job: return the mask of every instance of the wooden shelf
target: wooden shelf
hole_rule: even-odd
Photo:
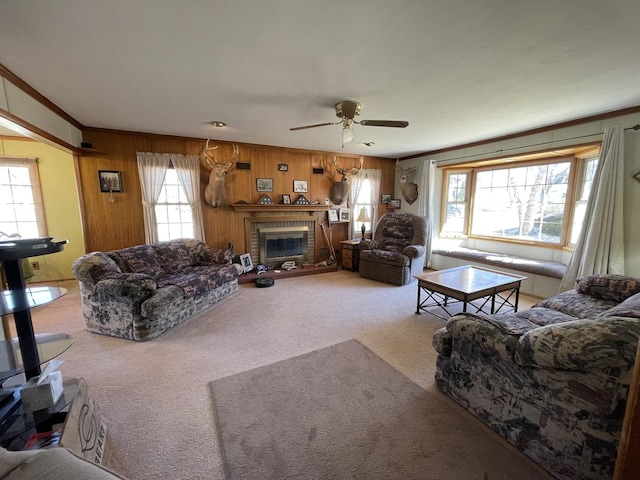
[[[327,211],[329,207],[325,205],[315,205],[311,204],[307,205],[297,205],[291,204],[287,205],[283,204],[270,204],[266,205],[258,204],[243,204],[235,203],[230,206],[236,211],[263,212],[295,212],[306,211],[310,212],[323,211]]]

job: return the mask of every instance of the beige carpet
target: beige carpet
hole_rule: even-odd
[[[97,401],[109,428],[104,463],[129,479],[224,479],[224,472],[212,409],[208,382],[300,355],[355,338],[440,401],[443,409],[443,423],[437,434],[442,436],[442,444],[450,445],[447,457],[455,459],[456,469],[443,465],[431,477],[446,480],[482,479],[486,471],[490,480],[514,479],[525,480],[550,479],[539,467],[438,392],[432,384],[436,354],[431,345],[431,336],[445,321],[428,314],[415,315],[417,288],[415,283],[399,287],[363,279],[353,272],[339,271],[320,275],[278,280],[274,287],[258,289],[251,284],[241,286],[238,293],[154,340],[140,343],[85,332],[76,282],[63,282],[71,290],[66,296],[33,312],[35,332],[66,332],[74,335],[75,343],[61,358],[66,361],[61,368],[65,375],[83,377],[88,383],[90,396]]]

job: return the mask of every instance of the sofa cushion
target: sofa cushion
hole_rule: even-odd
[[[640,319],[640,293],[638,293],[628,298],[620,304],[609,309],[599,315],[595,318],[605,318],[615,316],[624,317],[628,317]]]
[[[184,293],[184,298],[192,298],[205,293],[237,278],[238,274],[236,268],[230,265],[225,266],[207,267],[188,267],[184,269],[179,273],[165,276],[158,281],[158,286],[162,287],[170,285],[174,285],[180,287]]]
[[[157,244],[152,247],[156,255],[157,260],[167,274],[173,274],[181,272],[185,268],[191,266],[191,261],[188,249],[182,242],[172,241],[174,242],[169,242]]]
[[[619,367],[632,368],[634,364],[637,345],[640,334],[640,322],[624,317],[612,317],[605,319],[586,319],[541,327],[531,330],[520,337],[516,349],[514,359],[519,365],[585,371]]]
[[[535,304],[533,308],[543,307],[558,311],[578,319],[589,318],[593,318],[619,303],[611,300],[604,300],[588,295],[581,293],[576,290],[566,291]]]
[[[158,261],[155,251],[151,245],[141,245],[112,252],[108,252],[120,257],[126,264],[131,272],[145,274],[155,278],[161,277],[167,273]]]
[[[231,265],[233,258],[233,253],[231,249],[220,249],[209,247],[210,248],[203,249],[199,251],[195,264],[199,266],[212,265],[210,264]]]
[[[630,277],[621,275],[606,274],[608,275],[593,275],[583,278],[578,281],[576,289],[581,293],[589,295],[602,300],[610,300],[619,303],[640,292],[640,279]]]

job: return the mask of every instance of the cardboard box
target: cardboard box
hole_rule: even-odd
[[[37,384],[39,377],[33,377],[21,388],[21,398],[23,406],[25,412],[31,412],[51,407],[59,400],[63,392],[62,375],[60,371],[56,371],[48,374],[44,380],[39,384]]]

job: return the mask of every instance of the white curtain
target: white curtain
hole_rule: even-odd
[[[348,239],[354,239],[354,224],[359,212],[354,211],[353,208],[359,197],[362,186],[365,180],[368,179],[370,183],[371,193],[371,198],[369,201],[372,207],[372,212],[369,212],[372,220],[372,232],[377,222],[378,206],[378,201],[380,189],[381,177],[381,171],[377,169],[363,169],[358,174],[353,176],[351,180],[351,191],[348,203],[349,207],[352,211],[349,227]]]
[[[561,283],[560,290],[564,291],[574,288],[576,280],[588,275],[599,274],[624,274],[623,209],[624,129],[620,126],[614,126],[605,129],[600,156],[586,208],[585,218],[573,254]]]
[[[372,207],[371,218],[372,219],[371,226],[372,234],[375,227],[377,223],[378,215],[378,208],[380,196],[381,170],[377,169],[369,169],[366,170],[368,177],[370,181],[371,191],[371,203]]]
[[[179,180],[184,188],[192,213],[194,234],[194,238],[203,242],[205,241],[205,236],[203,224],[203,220],[202,207],[200,199],[200,184],[199,180],[200,168],[200,163],[198,155],[191,155],[185,156],[183,155],[171,154],[171,161],[176,171]]]
[[[434,215],[435,195],[435,182],[436,164],[434,160],[425,160],[423,164],[421,183],[419,187],[419,192],[422,192],[421,199],[418,205],[418,214],[427,217],[427,240],[425,260],[425,267],[431,268],[431,252],[432,228]]]
[[[160,195],[166,173],[171,161],[171,155],[145,152],[136,152],[141,187],[144,222],[145,234],[145,240],[147,244],[158,243],[157,224],[155,210],[155,206]]]
[[[353,225],[357,214],[353,209],[354,208],[354,204],[357,200],[364,181],[367,177],[366,176],[366,170],[362,169],[358,174],[352,176],[351,181],[351,190],[347,201],[347,205],[352,211],[352,213],[348,227],[348,239],[353,239],[354,237]]]

